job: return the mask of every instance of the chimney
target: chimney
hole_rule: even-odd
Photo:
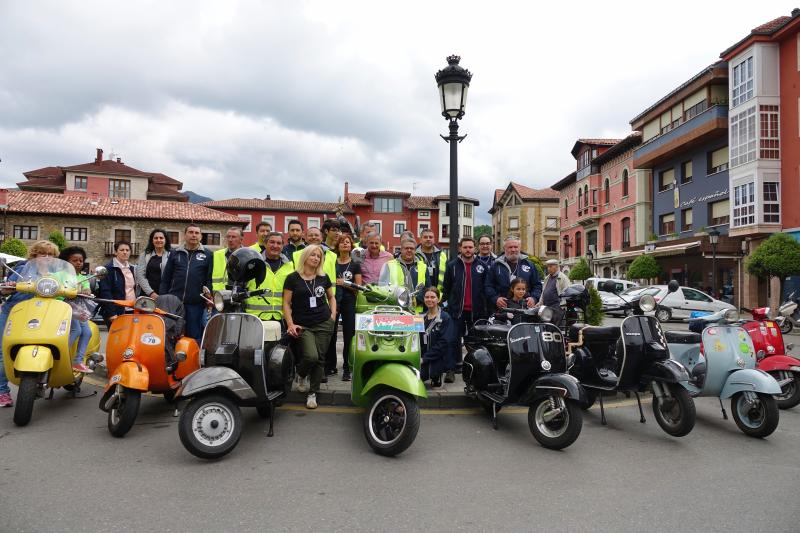
[[[117,157],[116,160],[117,163],[121,163],[121,158],[119,157]]]
[[[348,195],[349,197],[349,183],[346,181],[345,180],[344,187],[344,201],[346,204],[349,200]]]
[[[99,163],[102,162],[103,158],[103,151],[101,148],[97,148],[96,151],[96,156],[95,163]]]
[[[265,200],[271,200],[271,195],[269,194],[267,194]]]
[[[8,189],[4,188],[0,189],[0,208],[5,209],[7,209],[8,205]]]

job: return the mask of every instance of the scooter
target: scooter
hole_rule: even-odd
[[[781,333],[785,335],[790,333],[794,327],[800,327],[800,297],[796,297],[796,293],[792,292],[784,303],[783,302],[779,308],[779,315],[776,319],[781,331]]]
[[[182,378],[199,368],[199,348],[195,339],[179,335],[183,328],[182,305],[179,299],[172,295],[160,295],[156,300],[142,295],[135,300],[110,300],[93,298],[93,301],[112,304],[129,309],[134,312],[119,315],[110,326],[106,348],[107,356],[108,382],[100,399],[99,408],[108,414],[107,428],[113,437],[123,437],[133,426],[137,418],[142,392],[161,393],[168,402],[172,400]]]
[[[778,427],[779,411],[774,395],[781,393],[781,388],[774,378],[765,372],[756,370],[756,356],[752,340],[744,329],[734,324],[739,318],[736,310],[723,310],[702,317],[685,319],[689,322],[690,332],[666,331],[666,339],[673,358],[690,370],[688,389],[693,397],[705,396],[718,397],[724,420],[727,414],[721,400],[731,398],[730,407],[737,426],[747,435],[760,438],[770,435]]]
[[[52,399],[55,389],[61,387],[68,389],[73,397],[77,397],[84,374],[74,372],[72,367],[77,341],[70,346],[69,341],[73,307],[57,298],[75,298],[78,294],[77,279],[73,266],[67,262],[53,257],[40,257],[28,260],[21,268],[13,270],[19,279],[12,285],[3,285],[3,289],[24,293],[35,294],[33,298],[19,302],[11,310],[3,335],[4,368],[9,381],[19,386],[13,419],[16,426],[24,426],[29,423],[32,416],[34,402],[37,398],[44,397],[46,388],[50,388],[48,399]],[[103,359],[98,351],[87,350],[86,363],[92,369]],[[99,351],[99,332],[96,325],[90,324],[93,334],[88,347]],[[98,266],[93,277],[104,277],[107,269]]]
[[[776,401],[779,409],[787,409],[795,407],[800,401],[800,360],[786,353],[789,350],[793,348],[793,344],[784,345],[784,340],[777,322],[768,318],[770,310],[769,306],[750,310],[742,308],[752,314],[752,320],[743,320],[741,326],[749,334],[754,346],[756,357],[756,369],[769,373],[781,384],[781,394],[775,396]]]
[[[422,290],[421,285],[412,293],[405,288],[369,285],[365,286],[345,281],[344,286],[360,291],[357,300],[356,333],[350,349],[350,365],[352,369],[351,399],[354,404],[365,409],[363,422],[365,438],[374,452],[386,456],[394,456],[403,452],[413,443],[419,430],[420,416],[417,398],[427,398],[427,392],[420,378],[420,333],[425,330],[423,318],[408,311],[408,306],[412,304],[414,294]],[[380,301],[384,305],[375,305],[374,301]]]
[[[543,447],[556,450],[568,447],[579,437],[582,427],[581,405],[587,401],[585,391],[577,379],[567,373],[569,362],[566,356],[563,336],[559,328],[551,322],[554,312],[548,307],[536,307],[531,309],[507,309],[488,320],[478,320],[465,340],[467,351],[462,372],[467,396],[477,399],[490,416],[493,427],[497,430],[497,414],[502,407],[510,405],[528,406],[528,425],[533,436]],[[502,318],[513,319],[504,323]],[[512,323],[516,317],[520,323]]]
[[[217,459],[232,451],[238,443],[242,430],[241,407],[255,407],[260,417],[269,419],[268,438],[273,436],[276,403],[286,396],[294,376],[294,363],[287,336],[277,321],[262,321],[256,316],[243,312],[244,303],[247,298],[264,292],[247,290],[248,281],[255,280],[257,286],[262,283],[266,274],[266,264],[258,252],[249,248],[242,248],[235,251],[228,260],[226,268],[231,289],[213,293],[214,306],[219,313],[210,318],[203,334],[200,352],[201,368],[184,377],[175,395],[175,402],[189,400],[188,405],[181,412],[179,422],[179,437],[184,447],[195,456],[206,459]]]
[[[671,436],[679,437],[687,435],[694,427],[696,416],[694,403],[687,390],[689,377],[685,368],[679,363],[670,359],[670,355],[661,325],[655,317],[643,315],[654,310],[657,304],[651,295],[645,294],[621,304],[620,310],[624,312],[630,310],[633,314],[624,318],[619,327],[586,326],[582,324],[572,324],[568,330],[568,353],[576,356],[570,372],[587,389],[588,401],[583,407],[588,408],[599,398],[601,411],[601,424],[606,425],[602,393],[609,391],[632,392],[636,397],[640,413],[640,423],[646,423],[639,393],[651,389],[653,393],[652,409],[659,426]],[[570,299],[589,300],[579,295],[583,287],[572,285],[562,295],[571,307]],[[601,282],[597,289],[617,293],[614,282]],[[678,286],[670,286],[670,291],[674,292]]]

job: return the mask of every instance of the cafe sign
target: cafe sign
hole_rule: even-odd
[[[723,197],[728,198],[728,189],[723,190],[718,190],[712,193],[700,196],[696,196],[692,198],[686,200],[679,204],[681,208],[685,208],[701,202],[707,202],[716,200]]]

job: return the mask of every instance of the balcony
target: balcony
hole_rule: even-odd
[[[728,105],[718,105],[713,106],[669,131],[650,140],[636,149],[634,153],[634,166],[638,168],[650,168],[676,156],[695,146],[703,144],[711,140],[727,135],[728,125]]]
[[[599,206],[595,204],[583,208],[582,210],[578,211],[578,223],[584,226],[590,226],[596,224],[600,216]]]
[[[115,255],[114,252],[114,241],[105,241],[104,246],[105,256],[111,256]],[[139,244],[141,243],[135,242],[131,242],[131,256],[139,256]]]

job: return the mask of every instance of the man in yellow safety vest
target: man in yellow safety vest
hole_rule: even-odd
[[[235,226],[228,229],[226,233],[226,241],[227,247],[218,249],[213,253],[212,274],[211,278],[212,286],[212,291],[217,292],[226,289],[227,285],[227,274],[226,267],[228,259],[233,252],[242,247],[243,235],[242,227]]]
[[[410,292],[414,291],[416,285],[422,284],[425,287],[429,286],[430,282],[425,262],[415,256],[416,243],[409,239],[401,242],[400,257],[390,260],[383,265],[379,278],[378,285],[387,285],[403,287],[407,288]],[[422,304],[414,306],[417,312],[422,312]],[[419,294],[416,299],[421,303],[422,299]]]
[[[245,311],[258,317],[262,320],[282,320],[283,287],[287,276],[294,271],[294,265],[287,257],[282,254],[283,242],[282,234],[275,232],[271,232],[267,235],[265,253],[265,260],[267,264],[265,280],[257,287],[252,280],[248,286],[248,291],[264,291],[263,293],[251,296],[245,300]]]

